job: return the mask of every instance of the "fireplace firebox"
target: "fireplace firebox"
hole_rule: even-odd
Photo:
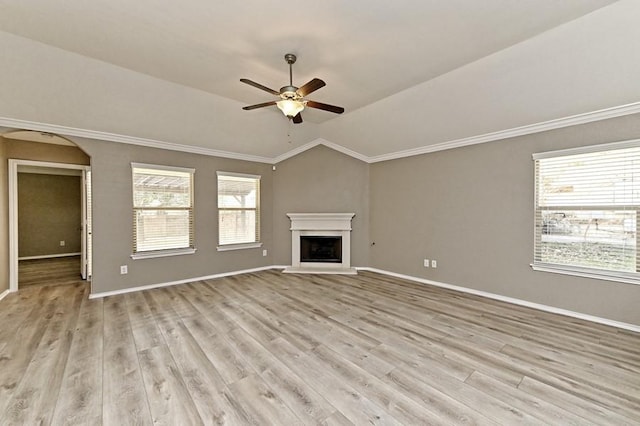
[[[335,263],[342,263],[342,236],[300,236],[300,262],[312,262]]]

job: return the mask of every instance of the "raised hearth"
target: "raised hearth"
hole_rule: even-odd
[[[350,265],[350,251],[351,221],[355,214],[351,213],[288,213],[287,215],[291,220],[292,244],[292,265],[284,270],[285,273],[314,273],[337,274],[357,274],[356,270]]]

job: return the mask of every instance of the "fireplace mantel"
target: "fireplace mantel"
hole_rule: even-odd
[[[350,266],[350,251],[351,221],[355,214],[353,213],[286,213],[291,220],[292,244],[292,265],[284,270],[285,273],[314,273],[337,274],[357,274],[356,270]],[[300,251],[300,240],[301,236],[337,236],[341,237],[342,243],[342,263],[305,262],[301,262]]]

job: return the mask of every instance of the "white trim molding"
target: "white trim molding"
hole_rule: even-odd
[[[633,103],[599,110],[575,115],[498,131],[434,144],[407,150],[371,157],[367,157],[370,163],[385,161],[418,155],[489,142],[547,131],[567,127],[629,115],[633,114],[640,113],[640,102]]]
[[[75,256],[79,256],[83,253],[79,252],[75,252],[71,253],[62,253],[58,254],[42,255],[32,256],[18,257],[18,260],[34,260],[41,259],[58,258]]]
[[[0,127],[24,129],[58,134],[62,136],[71,136],[150,147],[196,154],[271,164],[276,164],[319,145],[323,145],[357,159],[367,163],[373,163],[408,157],[494,141],[603,120],[640,113],[640,101],[627,104],[569,116],[479,135],[431,144],[419,147],[375,156],[368,156],[351,150],[322,138],[318,138],[306,144],[272,158],[219,150],[191,145],[181,144],[99,131],[90,130],[4,117],[0,117]]]
[[[212,279],[222,278],[225,277],[274,269],[284,269],[284,266],[273,265],[267,266],[243,270],[234,271],[210,275],[185,279],[167,282],[153,284],[141,286],[125,288],[125,289],[103,292],[89,294],[89,299],[94,299],[140,291],[189,283]]]
[[[1,293],[0,294],[0,300],[4,299],[10,292],[10,290],[8,289],[6,290]]]
[[[272,159],[272,164],[276,164],[300,154],[317,146],[322,145],[364,162],[371,163],[370,158],[365,155],[356,152],[342,146],[326,140],[322,138],[318,138],[306,144],[285,153]]]
[[[190,255],[196,253],[197,249],[196,248],[188,247],[189,248],[171,249],[159,250],[145,251],[137,252],[130,255],[133,260],[148,259],[154,258],[175,256],[184,255]]]
[[[59,163],[17,159],[8,159],[8,196],[9,218],[9,291],[14,292],[18,290],[18,168],[23,166],[68,169],[75,169],[83,171],[83,177],[91,166],[67,163]],[[85,195],[83,193],[83,206],[84,200]],[[83,223],[83,229],[86,230]]]
[[[351,233],[352,229],[351,222],[356,213],[286,213],[291,220],[292,250],[292,265],[284,270],[285,273],[325,273],[354,275],[358,272],[351,266]],[[302,237],[339,237],[341,246],[341,258],[339,262],[326,263],[302,261],[301,256],[301,241]]]
[[[595,316],[546,305],[540,304],[506,296],[449,284],[370,267],[354,267],[359,271],[368,271],[433,286],[475,295],[516,305],[556,314],[622,329],[640,333],[640,325],[632,324]],[[135,287],[112,291],[96,293],[91,293],[88,299],[95,299],[134,292],[195,282],[269,270],[284,270],[290,266],[284,265],[271,265],[255,268],[228,272],[174,281]],[[0,300],[8,295],[9,289],[0,294]]]
[[[501,295],[460,286],[453,285],[417,277],[374,268],[368,267],[357,267],[358,270],[374,272],[424,284],[475,295],[512,304],[526,307],[542,311],[579,319],[635,332],[640,332],[640,325],[632,324],[613,320],[582,313],[546,305]]]
[[[231,251],[249,249],[258,248],[262,247],[263,243],[261,242],[255,242],[251,243],[247,243],[231,244],[217,246],[216,249],[219,252]]]
[[[274,161],[270,158],[225,151],[195,146],[162,141],[99,131],[69,127],[46,123],[42,123],[24,120],[0,117],[0,126],[4,127],[25,129],[57,134],[64,136],[80,137],[84,138],[128,144],[204,155],[225,158],[236,159],[270,164]]]

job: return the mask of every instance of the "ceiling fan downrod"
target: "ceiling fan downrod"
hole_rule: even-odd
[[[289,64],[290,84],[290,86],[293,86],[292,79],[292,65],[296,62],[297,58],[296,55],[290,53],[286,53],[284,57],[286,62]]]

